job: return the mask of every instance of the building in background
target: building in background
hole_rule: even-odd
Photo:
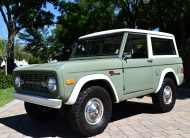
[[[24,58],[23,60],[19,61],[21,60],[15,60],[14,64],[15,62],[15,68],[20,66],[24,66],[29,64],[28,63]],[[0,68],[3,69],[5,69],[5,65],[6,65],[5,61],[2,61],[1,65],[0,63]]]

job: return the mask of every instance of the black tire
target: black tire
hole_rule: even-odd
[[[169,78],[164,78],[164,80],[160,90],[156,93],[152,95],[152,100],[153,104],[158,112],[162,112],[163,113],[168,112],[172,110],[175,104],[176,100],[176,88],[175,84],[173,80]],[[164,99],[164,92],[165,94],[168,88],[169,93],[170,93],[172,94],[168,94],[168,98],[166,95]]]
[[[87,88],[80,92],[80,93],[75,104],[70,107],[67,113],[68,117],[68,122],[70,126],[74,131],[83,136],[89,137],[92,136],[102,133],[108,124],[110,120],[112,112],[112,104],[110,96],[105,89],[99,86],[92,86],[88,88]],[[91,102],[92,103],[91,101],[97,100],[97,99],[101,101],[102,104],[98,104],[101,105],[103,105],[103,111],[100,113],[99,109],[101,109],[101,106],[96,106],[96,111],[91,113],[95,114],[97,110],[100,114],[102,113],[101,117],[97,123],[93,124],[89,123],[89,122],[86,116],[89,114],[90,117],[90,113],[84,112],[87,111],[87,103]],[[88,106],[91,107],[93,106]],[[86,111],[85,109],[86,107]]]
[[[59,111],[58,109],[54,109],[52,108],[46,107],[39,105],[34,104],[26,102],[24,103],[25,109],[26,111],[29,116],[34,119],[38,121],[45,121],[51,119],[56,116],[56,115]]]

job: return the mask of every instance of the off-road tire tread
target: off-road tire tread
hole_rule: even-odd
[[[163,113],[168,112],[172,110],[175,104],[176,98],[176,89],[175,84],[173,80],[169,78],[164,78],[163,84],[162,85],[159,91],[156,93],[152,95],[152,101],[154,106],[157,111]],[[164,88],[167,84],[168,85],[171,87],[172,91],[172,103],[171,103],[168,105],[165,104],[163,100],[163,92]]]
[[[82,123],[80,119],[80,115],[79,115],[81,111],[79,109],[81,108],[82,104],[82,103],[87,96],[97,91],[100,91],[106,95],[107,95],[108,98],[106,99],[109,105],[110,104],[112,108],[112,106],[111,99],[109,95],[105,89],[99,86],[92,86],[88,88],[87,88],[80,92],[76,102],[75,103],[75,104],[70,107],[67,113],[68,117],[68,122],[70,126],[74,131],[83,136],[88,136],[86,137],[94,136],[94,135],[102,133],[106,127],[109,122],[109,119],[101,127],[101,129],[97,129],[94,131],[88,131],[88,132],[83,128]],[[110,113],[108,117],[108,118],[111,118],[111,115],[112,109],[110,109]]]

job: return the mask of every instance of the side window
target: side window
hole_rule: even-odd
[[[152,43],[153,55],[176,55],[176,53],[173,41],[174,40],[170,39],[158,38],[152,37],[151,39]]]
[[[146,58],[148,57],[147,46],[147,39],[146,35],[136,34],[128,34],[126,45],[124,51],[124,57],[131,58]]]

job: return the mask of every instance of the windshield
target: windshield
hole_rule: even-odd
[[[101,56],[105,56],[118,55],[119,53],[120,48],[123,36],[123,32],[121,35],[121,33],[119,34],[113,34],[108,36],[104,36],[91,38],[79,39],[79,40],[75,47],[74,51],[72,55],[72,58],[79,57],[86,57]]]

